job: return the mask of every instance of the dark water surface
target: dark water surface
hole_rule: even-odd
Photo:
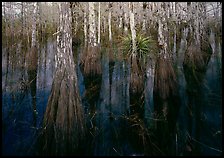
[[[86,155],[190,155],[222,155],[222,130],[221,126],[222,114],[222,103],[221,89],[222,83],[221,64],[221,48],[220,43],[216,44],[213,39],[211,43],[214,52],[211,56],[205,71],[202,75],[200,84],[195,85],[189,76],[193,74],[188,73],[182,66],[186,41],[183,36],[178,52],[178,56],[176,73],[178,77],[179,88],[178,91],[178,96],[167,102],[169,109],[167,113],[167,119],[158,119],[155,115],[155,111],[158,115],[160,110],[165,110],[157,108],[158,102],[153,95],[154,76],[155,66],[148,63],[145,77],[144,90],[139,93],[130,93],[130,75],[131,71],[130,64],[125,61],[116,60],[112,62],[109,61],[107,50],[103,50],[101,63],[102,69],[102,75],[91,78],[83,75],[80,67],[77,67],[77,71],[79,84],[79,88],[86,117],[89,135],[88,141],[83,142],[86,146]],[[46,43],[39,45],[37,68],[31,71],[23,67],[23,51],[20,44],[10,49],[2,48],[2,139],[2,147],[3,155],[32,155],[35,149],[31,149],[34,144],[41,126],[52,84],[54,71],[54,57],[56,50],[56,41],[52,39],[48,39]]]

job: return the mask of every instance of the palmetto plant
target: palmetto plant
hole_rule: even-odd
[[[132,88],[135,92],[141,90],[142,90],[144,83],[144,71],[147,59],[149,58],[147,57],[154,58],[156,57],[156,47],[157,45],[155,41],[150,37],[145,37],[141,34],[138,34],[135,40],[136,40],[136,51],[133,51],[132,42],[132,38],[130,34],[122,38],[122,47],[125,58],[129,60],[127,61],[130,61],[131,67],[131,82]]]
[[[155,40],[152,39],[152,37],[145,37],[141,34],[138,34],[136,38],[136,48],[137,48],[135,52],[132,51],[132,38],[130,34],[126,35],[128,36],[122,37],[122,39],[123,51],[125,56],[130,57],[134,55],[140,60],[143,60],[145,64],[145,58],[146,60],[147,56],[154,57],[156,56],[157,45]]]

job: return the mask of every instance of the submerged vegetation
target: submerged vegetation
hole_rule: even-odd
[[[222,5],[218,2],[2,2],[2,66],[3,130],[3,155],[91,155],[101,156],[145,155],[221,155],[221,99],[222,31]]]

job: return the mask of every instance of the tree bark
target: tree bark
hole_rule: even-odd
[[[173,15],[174,25],[174,29],[173,44],[173,59],[176,63],[177,56],[177,53],[176,48],[177,50],[176,46],[177,40],[177,18],[176,14],[177,16],[176,11],[176,2],[172,2],[173,4],[173,8],[172,6],[173,11]]]
[[[89,42],[90,46],[96,46],[96,30],[95,19],[94,6],[95,2],[89,2]]]
[[[160,7],[158,21],[158,26],[159,24],[158,31],[158,41],[160,48],[160,52],[158,53],[164,57],[162,58],[167,58],[168,56],[168,48],[167,39],[168,31],[166,18],[165,11],[166,7],[165,6],[165,2],[159,2],[161,6]]]
[[[37,2],[34,2],[33,6],[34,6],[33,12],[33,16],[32,29],[32,39],[31,42],[32,40],[31,45],[32,48],[36,46],[36,37],[37,39],[36,34],[36,22],[37,16],[36,18],[37,8]]]
[[[99,2],[98,15],[98,46],[100,43],[100,30],[101,32],[100,28],[101,24],[100,18],[101,19],[100,6],[100,2]]]
[[[168,37],[167,39],[168,34],[167,19],[166,11],[167,7],[165,3],[166,2],[160,2],[159,5],[158,24],[159,25],[158,30],[158,42],[160,47],[159,50],[159,57],[157,60],[156,65],[155,76],[154,89],[154,93],[160,98],[165,100],[172,96],[176,96],[177,92],[176,75],[175,74],[172,63],[169,59],[170,57],[168,51],[168,43],[167,45]]]
[[[46,111],[44,115],[43,127],[44,127],[42,138],[43,138],[42,152],[45,154],[56,155],[61,155],[78,153],[80,151],[77,151],[81,141],[84,136],[84,129],[85,127],[83,110],[81,106],[81,102],[80,95],[78,89],[78,84],[76,70],[76,65],[74,61],[72,50],[72,42],[71,13],[70,6],[69,2],[64,2],[59,4],[60,17],[59,24],[59,33],[57,37],[57,43],[56,66],[55,74],[54,76],[51,93],[49,97],[47,106]]]
[[[143,9],[143,18],[142,27],[142,31],[145,32],[146,30],[146,12],[147,2],[143,2],[143,7],[142,5]]]
[[[126,36],[128,32],[128,17],[127,13],[125,9],[128,9],[127,4],[126,6],[126,2],[123,8],[124,16],[124,32]]]
[[[119,26],[118,24],[119,29],[122,29],[123,24],[122,26],[123,23],[122,18],[123,20],[122,15],[123,14],[119,14]],[[121,13],[123,11],[122,2],[119,2],[120,5],[119,5]]]
[[[111,12],[112,4],[113,3],[109,2],[109,7],[108,5],[109,9],[108,19],[109,33],[109,42],[112,42],[112,36],[111,23]]]
[[[88,43],[87,34],[87,16],[86,9],[84,9],[84,44],[86,48],[87,46],[87,41]]]
[[[134,7],[132,2],[129,2],[129,9],[130,23],[131,32],[132,40],[132,53],[135,53],[137,48],[136,47],[136,37],[135,22],[133,10],[133,6]]]

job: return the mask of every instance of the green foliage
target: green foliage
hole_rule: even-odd
[[[136,38],[136,52],[132,52],[132,39],[130,34],[126,35],[128,36],[122,37],[122,47],[124,55],[128,55],[126,56],[131,57],[132,54],[133,56],[133,53],[140,59],[144,60],[145,59],[149,56],[151,57],[155,57],[157,53],[156,54],[157,49],[157,45],[156,41],[151,38],[153,37],[145,37],[141,34],[138,34]]]

